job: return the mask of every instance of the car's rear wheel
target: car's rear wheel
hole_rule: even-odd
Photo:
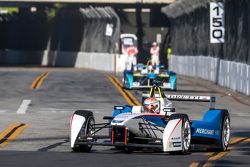
[[[79,115],[84,117],[86,121],[85,122],[82,127],[81,130],[78,135],[78,140],[82,142],[87,142],[86,139],[86,137],[94,137],[95,127],[95,122],[93,114],[91,111],[82,110],[78,110],[73,114]],[[87,145],[88,144],[84,145],[77,145],[71,149],[75,152],[90,152],[92,147],[92,145]]]
[[[229,114],[227,110],[223,110],[221,122],[221,134],[219,147],[218,151],[226,151],[229,144],[230,136],[230,119]]]

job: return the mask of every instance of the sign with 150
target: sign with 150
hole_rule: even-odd
[[[224,43],[224,31],[225,33],[224,24],[224,4],[221,2],[211,2],[210,5],[210,43]]]

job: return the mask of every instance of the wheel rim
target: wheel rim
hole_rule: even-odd
[[[226,148],[228,146],[230,137],[230,125],[229,118],[227,117],[224,123],[222,136],[223,140],[223,144]]]
[[[94,120],[92,119],[90,119],[88,125],[87,130],[87,134],[86,132],[87,136],[93,136],[94,134],[95,129],[94,124]]]
[[[183,136],[183,146],[184,150],[188,150],[190,146],[191,138],[191,131],[190,124],[187,120],[184,125],[184,129],[183,133],[184,131]]]
[[[95,128],[94,123],[94,119],[90,118],[88,123],[87,128],[86,135],[90,137],[93,137],[94,136]],[[90,147],[91,149],[92,145],[87,145],[89,149]]]

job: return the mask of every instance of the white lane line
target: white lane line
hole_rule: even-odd
[[[0,110],[0,113],[6,113],[7,110]]]
[[[26,111],[31,103],[31,100],[27,99],[25,100],[23,100],[22,103],[18,109],[16,113],[19,114],[26,114]]]

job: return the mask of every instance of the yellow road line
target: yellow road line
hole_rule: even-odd
[[[112,77],[108,75],[107,77],[108,77],[111,82],[115,85],[118,90],[122,95],[128,103],[129,105],[133,105],[133,103],[127,96],[123,91],[121,87],[114,81]]]
[[[6,146],[8,144],[18,136],[23,130],[29,126],[28,124],[14,124],[10,126],[4,131],[4,132],[0,134],[0,148]]]
[[[124,98],[125,98],[129,105],[141,105],[139,101],[128,91],[124,89],[123,90],[123,86],[122,84],[119,80],[119,79],[114,76],[108,75],[107,76],[111,82],[115,85]]]
[[[230,145],[232,146],[229,146],[227,151],[225,152],[209,152],[205,153],[205,155],[210,156],[207,161],[206,161],[204,165],[201,161],[200,163],[196,161],[195,161],[188,166],[190,167],[194,167],[201,166],[205,167],[212,166],[212,162],[221,158],[227,154],[228,154],[230,150],[234,149],[236,147],[235,145],[242,143],[250,142],[250,137],[235,137],[237,138],[232,138],[230,141]]]
[[[48,78],[49,72],[46,72],[45,74],[40,80],[37,84],[36,89],[39,89],[41,85],[45,78],[46,80],[47,76]]]
[[[49,72],[45,72],[43,73],[37,77],[35,79],[32,83],[32,86],[31,84],[30,89],[39,89],[43,81],[49,74]]]
[[[189,167],[198,167],[199,165],[199,163],[198,162],[194,162],[190,164]]]
[[[141,104],[132,94],[132,93],[127,90],[124,90],[130,97],[134,102],[136,105],[141,105]],[[114,77],[114,78],[121,88],[122,86],[123,88],[122,83],[117,79],[119,78]]]
[[[204,167],[208,167],[212,166],[212,161],[214,161],[221,158],[221,157],[225,156],[228,152],[228,151],[224,152],[221,152],[213,156],[211,156],[203,166]]]
[[[41,76],[36,77],[34,81],[33,80],[31,87],[30,85],[30,89],[34,89],[37,83],[41,77],[43,75],[39,75]]]
[[[213,152],[208,152],[206,153],[205,154],[205,155],[210,156],[211,156],[215,153]]]

